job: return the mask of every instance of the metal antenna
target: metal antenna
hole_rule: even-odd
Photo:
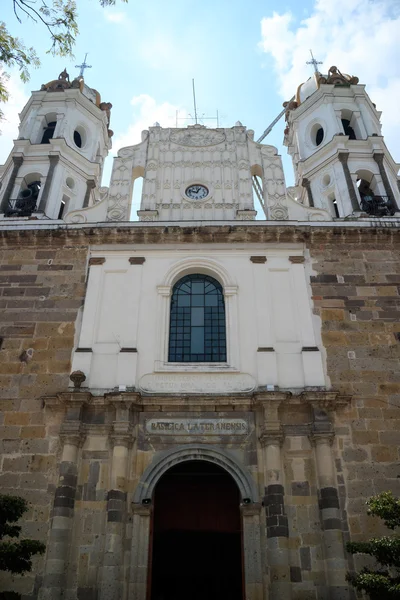
[[[194,106],[195,124],[198,124],[197,113],[196,101],[195,90],[195,81],[193,78],[192,80],[193,96]]]
[[[319,73],[318,66],[323,64],[323,62],[319,61],[317,61],[314,57],[311,49],[310,48],[310,52],[312,59],[311,61],[307,61],[306,64],[309,65],[313,65],[315,73]]]
[[[79,68],[80,70],[79,76],[82,77],[84,76],[84,70],[88,68],[92,68],[92,66],[87,64],[86,63],[86,59],[88,55],[88,53],[86,53],[85,56],[83,63],[80,65],[75,65],[75,68]]]
[[[194,117],[190,113],[185,117],[179,117],[179,110],[176,111],[175,118],[176,128],[178,128],[178,121],[194,121],[195,125],[203,124],[203,121],[208,120],[216,121],[218,128],[219,126],[219,120],[220,116],[217,108],[216,115],[212,117],[210,116],[205,116],[205,112],[199,115],[197,107],[195,89],[195,81],[193,77],[192,82],[193,101],[194,109]]]

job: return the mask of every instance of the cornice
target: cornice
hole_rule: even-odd
[[[63,409],[68,406],[78,405],[103,406],[108,406],[116,409],[120,408],[139,412],[152,410],[153,406],[174,407],[181,407],[185,410],[200,406],[206,407],[224,406],[243,407],[250,411],[256,408],[278,408],[282,405],[308,404],[312,406],[317,406],[326,410],[332,410],[346,406],[351,402],[352,396],[340,394],[336,391],[324,390],[306,390],[296,394],[289,391],[272,391],[260,390],[255,392],[235,394],[231,393],[212,396],[200,394],[187,395],[177,394],[172,396],[160,394],[144,395],[138,392],[114,393],[107,393],[101,396],[93,396],[90,391],[63,392],[55,395],[42,397],[44,405],[50,409]]]
[[[29,244],[44,245],[51,248],[71,244],[75,246],[88,247],[93,244],[107,244],[113,246],[120,244],[133,244],[137,247],[141,244],[192,244],[195,235],[197,244],[213,244],[226,243],[241,244],[298,243],[330,243],[337,244],[339,234],[343,243],[348,238],[352,243],[356,239],[359,243],[372,241],[377,242],[377,234],[385,237],[385,244],[400,228],[400,219],[391,217],[379,219],[368,218],[322,222],[247,222],[238,226],[238,222],[211,223],[195,222],[190,224],[177,222],[159,223],[140,222],[115,224],[109,222],[79,225],[72,225],[58,222],[22,221],[16,219],[0,220],[0,237],[3,241],[3,247]]]

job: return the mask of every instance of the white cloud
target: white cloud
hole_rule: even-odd
[[[140,143],[141,139],[141,132],[157,122],[164,128],[176,126],[176,111],[179,111],[179,107],[166,102],[160,104],[152,97],[146,94],[132,97],[131,104],[134,108],[132,122],[124,133],[119,134],[113,142],[113,151],[117,151],[123,147]],[[179,112],[179,117],[183,117],[187,114],[183,112]]]
[[[109,10],[105,10],[107,11],[104,11],[104,16],[107,21],[118,24],[121,23],[126,23],[128,19],[126,13],[122,12],[117,12]]]
[[[17,138],[18,134],[19,117],[17,113],[21,112],[29,97],[25,94],[22,82],[17,74],[13,73],[10,77],[6,84],[8,90],[10,95],[9,100],[6,104],[0,105],[4,115],[4,120],[0,122],[0,164],[4,164],[13,147],[13,140]]]
[[[261,23],[262,40],[259,45],[273,60],[279,83],[279,92],[284,100],[290,99],[294,94],[299,84],[310,76],[312,67],[306,65],[306,61],[310,60],[309,49],[312,48],[316,59],[323,61],[321,71],[326,73],[330,66],[335,65],[343,72],[359,77],[361,83],[366,84],[371,99],[383,113],[382,117],[383,131],[387,144],[395,159],[400,160],[400,115],[398,109],[398,101],[400,90],[400,72],[399,49],[400,14],[398,0],[320,0],[316,0],[310,16],[298,22],[290,11],[280,14],[275,12],[269,17],[264,18]]]

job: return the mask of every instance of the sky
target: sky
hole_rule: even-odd
[[[113,145],[103,176],[103,185],[108,185],[113,157],[121,147],[139,143],[141,131],[158,122],[164,127],[175,127],[178,112],[178,126],[184,126],[191,122],[184,118],[193,115],[192,79],[195,79],[198,115],[212,118],[219,112],[219,127],[232,127],[238,120],[254,131],[256,140],[282,109],[282,102],[291,98],[299,84],[312,75],[309,50],[321,61],[320,70],[326,73],[333,64],[343,72],[358,76],[382,114],[383,131],[387,145],[395,160],[400,161],[400,0],[394,0],[246,0],[204,0],[200,3],[189,0],[155,0],[144,2],[131,0],[126,4],[117,0],[115,7],[103,9],[96,0],[77,0],[80,31],[72,59],[54,57],[46,53],[51,44],[44,28],[26,19],[18,23],[13,13],[11,0],[2,0],[1,20],[5,22],[11,33],[36,48],[42,65],[31,73],[31,80],[24,86],[15,72],[11,74],[9,85],[12,100],[3,107],[6,119],[0,126],[0,164],[6,160],[18,131],[18,115],[32,91],[54,78],[66,67],[72,79],[80,72],[76,67],[88,52],[87,63],[93,67],[85,72],[85,82],[100,92],[103,101],[112,103],[111,128],[114,132]],[[282,141],[284,124],[283,118],[263,142],[276,146],[283,159],[287,185],[293,185],[292,165]],[[204,125],[216,127],[216,120],[203,120]]]

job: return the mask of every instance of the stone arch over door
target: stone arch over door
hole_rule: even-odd
[[[263,587],[260,524],[261,505],[258,501],[258,493],[256,484],[250,473],[236,459],[232,454],[225,450],[211,446],[190,444],[186,446],[179,446],[155,456],[152,462],[145,470],[135,492],[132,505],[133,513],[132,545],[128,596],[130,600],[146,600],[147,596],[148,563],[149,559],[150,528],[152,509],[152,500],[156,484],[165,472],[177,464],[186,461],[206,461],[216,464],[228,472],[238,486],[242,502],[240,507],[242,516],[245,595],[246,600],[264,600]]]

